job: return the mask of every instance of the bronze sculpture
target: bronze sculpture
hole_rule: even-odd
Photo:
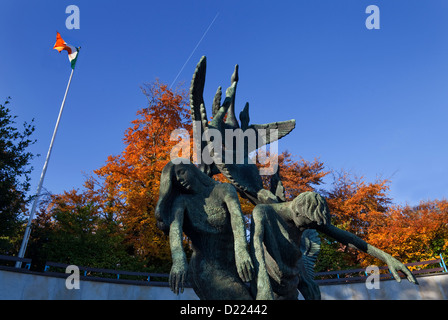
[[[308,229],[318,230],[344,244],[367,253],[387,263],[389,269],[396,280],[401,281],[397,271],[402,271],[410,282],[417,283],[415,277],[402,263],[383,251],[367,243],[358,237],[331,224],[329,210],[324,198],[314,192],[303,192],[292,201],[275,204],[261,204],[256,206],[252,213],[251,245],[255,263],[257,279],[252,287],[256,299],[298,299],[297,287],[306,299],[320,300],[320,292],[314,283],[305,277],[307,270],[302,268],[298,262],[302,254],[300,247],[303,232]]]
[[[416,279],[403,264],[386,253],[368,244],[354,235],[331,225],[329,209],[324,198],[313,192],[302,193],[292,201],[286,202],[283,188],[278,171],[271,176],[271,190],[264,189],[258,168],[249,157],[250,152],[285,136],[295,128],[295,120],[258,125],[249,124],[248,102],[240,115],[240,125],[235,116],[235,95],[238,78],[238,65],[231,78],[231,85],[226,91],[226,97],[221,105],[221,87],[217,90],[212,107],[213,121],[208,120],[203,97],[206,68],[206,58],[202,57],[195,70],[190,89],[190,104],[194,130],[203,131],[205,139],[198,140],[200,157],[205,153],[212,161],[199,163],[198,167],[190,163],[175,166],[171,161],[162,172],[160,195],[156,213],[160,228],[170,234],[173,262],[170,283],[174,292],[178,293],[188,272],[190,281],[195,291],[201,299],[298,299],[297,289],[307,299],[320,299],[320,290],[313,278],[313,267],[319,248],[317,230],[345,244],[361,250],[386,262],[396,280],[400,281],[397,271],[402,271],[410,282],[417,283]],[[250,257],[247,250],[244,231],[244,225],[236,190],[255,205],[252,215],[250,238]],[[228,130],[254,131],[255,143],[246,144],[242,154],[223,138]],[[192,241],[193,255],[187,272],[186,259],[181,247],[182,229]],[[210,177],[221,172],[231,184],[218,184]],[[183,180],[181,170],[189,172],[189,180]],[[213,130],[219,134],[210,139]],[[250,281],[250,290],[244,283]]]
[[[209,177],[192,164],[186,162],[178,164],[168,163],[163,170],[161,180],[160,195],[156,210],[156,216],[158,223],[158,227],[169,235],[173,261],[169,282],[172,290],[177,294],[183,291],[188,269],[189,281],[198,296],[202,299],[252,299],[248,289],[244,284],[252,279],[253,267],[247,246],[244,223],[236,190],[232,185],[224,183],[218,183]],[[193,251],[189,266],[183,248],[183,231],[190,238]]]

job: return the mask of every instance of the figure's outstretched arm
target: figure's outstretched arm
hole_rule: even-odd
[[[173,292],[177,295],[179,292],[183,293],[188,267],[186,255],[183,248],[183,231],[182,227],[183,223],[185,207],[178,197],[173,205],[174,215],[174,219],[170,226],[169,236],[170,242],[170,246],[172,257],[173,262],[169,278],[170,287]]]
[[[353,234],[349,232],[340,229],[334,226],[329,223],[323,225],[317,226],[316,229],[333,238],[337,241],[341,243],[350,247],[355,248],[364,252],[379,259],[387,264],[392,274],[397,282],[401,282],[401,279],[397,271],[402,271],[406,276],[408,280],[412,283],[418,284],[418,283],[415,277],[409,270],[405,265],[385,252],[369,244],[360,238]]]

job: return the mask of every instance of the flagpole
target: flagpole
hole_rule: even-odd
[[[69,89],[74,72],[74,67],[72,69],[66,89],[59,113],[50,144],[44,165],[42,171],[37,189],[36,194],[33,205],[31,210],[26,228],[25,233],[18,256],[20,258],[24,258],[25,253],[29,238],[31,230],[31,226],[39,200],[42,187],[51,153],[62,114]],[[22,262],[17,260],[15,267],[17,268],[21,268]]]

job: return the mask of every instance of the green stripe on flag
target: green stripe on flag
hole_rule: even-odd
[[[70,59],[71,64],[71,68],[74,69],[76,64],[79,52],[79,49],[81,48],[76,48],[76,55],[74,55],[74,58]]]

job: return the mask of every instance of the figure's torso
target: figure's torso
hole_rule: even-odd
[[[300,248],[300,242],[302,233],[293,223],[289,223],[283,219],[272,209],[267,216],[269,220],[268,226],[270,225],[276,242],[277,252],[272,252],[272,246],[265,246],[265,256],[267,269],[271,280],[275,282],[275,292],[291,290],[290,286],[297,287],[299,271],[298,262],[302,255]]]
[[[221,184],[216,184],[209,190],[207,194],[193,195],[183,195],[186,208],[185,212],[183,229],[186,235],[190,238],[195,254],[210,260],[217,260],[221,261],[230,260],[234,260],[234,240],[231,226],[230,215],[224,200],[224,191]]]

